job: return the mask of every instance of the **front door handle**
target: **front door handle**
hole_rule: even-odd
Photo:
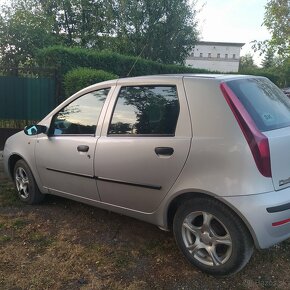
[[[89,146],[85,145],[81,145],[77,146],[77,151],[80,152],[88,152],[89,150]]]
[[[155,153],[158,155],[170,156],[174,153],[174,149],[170,147],[156,147],[155,149]]]

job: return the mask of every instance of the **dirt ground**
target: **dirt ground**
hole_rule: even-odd
[[[290,289],[289,263],[290,255],[290,240],[261,252],[256,251],[246,268],[234,276],[227,278],[215,278],[204,274],[187,263],[177,248],[171,233],[162,231],[152,225],[130,218],[57,197],[47,196],[45,200],[41,205],[33,206],[23,205],[17,199],[13,185],[9,181],[0,179],[0,289],[105,289],[213,289]]]

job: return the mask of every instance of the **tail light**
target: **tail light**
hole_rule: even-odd
[[[272,177],[270,159],[270,152],[268,138],[263,134],[262,134],[245,108],[238,98],[233,92],[227,85],[226,83],[221,83],[220,87],[223,94],[237,121],[245,137],[250,148],[255,161],[257,167],[261,174],[266,177]]]

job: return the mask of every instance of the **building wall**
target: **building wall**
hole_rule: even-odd
[[[195,47],[193,51],[190,56],[186,60],[186,65],[192,67],[196,68],[200,68],[214,71],[225,72],[237,72],[239,68],[240,51],[243,44],[227,43],[216,43],[210,42],[212,43],[203,42],[205,43],[199,42]]]

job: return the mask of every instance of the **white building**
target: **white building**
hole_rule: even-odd
[[[186,65],[190,67],[197,68],[205,69],[213,71],[224,72],[238,72],[239,67],[240,51],[245,43],[236,43],[214,42],[209,42],[203,41],[197,43],[189,57],[186,60]]]

